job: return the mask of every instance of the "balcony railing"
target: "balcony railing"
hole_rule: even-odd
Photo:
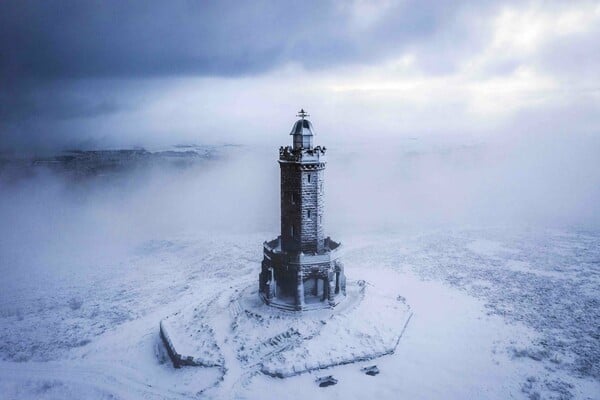
[[[272,259],[281,259],[281,261],[285,263],[304,264],[312,264],[328,262],[339,258],[342,247],[341,243],[333,241],[328,236],[325,240],[325,251],[321,253],[287,253],[282,251],[280,236],[278,238],[268,242],[264,242],[263,247],[265,254],[269,256]]]

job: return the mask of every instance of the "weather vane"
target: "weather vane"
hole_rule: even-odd
[[[310,116],[309,114],[302,109],[298,112],[297,116],[302,118],[303,120],[306,117]]]

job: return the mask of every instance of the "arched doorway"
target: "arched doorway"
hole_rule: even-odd
[[[326,299],[326,283],[325,279],[318,277],[309,277],[303,280],[304,288],[305,303],[310,303],[321,302]]]

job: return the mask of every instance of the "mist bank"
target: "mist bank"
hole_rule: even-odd
[[[506,140],[462,142],[424,140],[415,138],[386,143],[336,145],[329,147],[325,186],[326,202],[325,228],[327,233],[342,240],[351,235],[371,232],[416,231],[441,227],[488,226],[526,226],[591,230],[600,229],[600,139],[592,135],[542,137],[531,135],[516,141]],[[281,142],[270,146],[251,146],[229,147],[223,156],[183,167],[156,164],[125,171],[109,179],[75,179],[47,168],[38,168],[34,174],[10,183],[5,173],[0,182],[0,218],[3,222],[0,234],[0,265],[7,277],[20,269],[31,271],[32,265],[56,273],[62,264],[101,265],[104,260],[114,259],[116,253],[133,251],[144,241],[179,235],[217,232],[243,235],[264,231],[266,239],[279,233],[279,186],[278,147],[289,139],[283,135]],[[326,138],[317,137],[317,143],[327,145]]]

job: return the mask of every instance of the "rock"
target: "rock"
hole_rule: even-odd
[[[365,367],[360,370],[366,374],[366,375],[373,376],[378,375],[380,372],[377,366],[376,365],[372,365],[372,366]]]
[[[321,387],[326,387],[334,385],[338,383],[338,380],[333,377],[332,375],[327,375],[329,376],[320,377],[316,379],[317,384]]]

